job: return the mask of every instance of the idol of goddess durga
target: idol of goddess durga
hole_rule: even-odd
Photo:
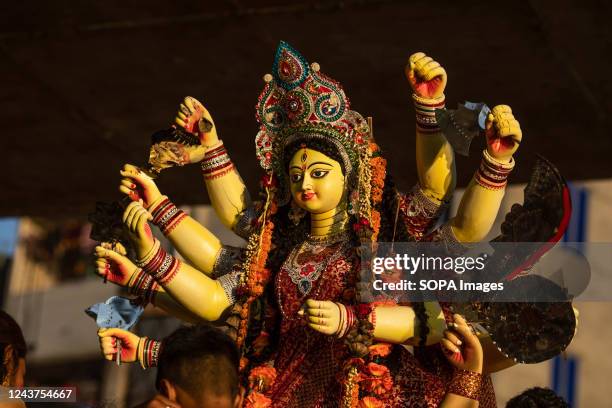
[[[454,151],[437,123],[436,110],[444,109],[447,75],[442,65],[423,53],[411,54],[405,72],[413,93],[416,116],[416,149],[418,182],[407,194],[397,191],[388,172],[383,153],[372,137],[371,124],[351,108],[341,84],[322,73],[318,64],[310,64],[291,46],[281,41],[255,110],[259,128],[255,141],[256,155],[264,173],[261,184],[261,200],[253,204],[236,168],[217,133],[212,116],[198,100],[187,96],[176,114],[175,128],[184,138],[162,141],[152,151],[151,160],[158,168],[199,162],[211,203],[222,223],[248,242],[245,248],[229,247],[162,195],[151,177],[134,165],[126,164],[121,171],[120,191],[132,199],[122,217],[136,255],[129,260],[121,246],[103,243],[96,249],[99,275],[129,289],[130,293],[188,322],[222,322],[242,351],[241,371],[247,390],[245,407],[299,407],[434,407],[439,405],[452,384],[459,397],[478,400],[481,408],[496,406],[489,374],[515,363],[501,355],[486,336],[480,338],[485,350],[484,373],[471,372],[445,356],[440,343],[449,313],[437,302],[398,304],[388,301],[361,303],[356,290],[361,260],[357,248],[383,241],[436,241],[455,248],[484,239],[497,214],[523,133],[509,106],[495,106],[486,118],[486,148],[482,153],[482,162],[465,191],[456,216],[432,231],[455,187]],[[122,362],[139,361],[144,367],[153,366],[163,343],[113,328],[100,335],[107,359],[115,358],[109,342],[112,337],[122,340]],[[165,251],[151,233],[150,222],[160,229],[185,260],[181,261]],[[415,346],[413,354],[401,345]]]

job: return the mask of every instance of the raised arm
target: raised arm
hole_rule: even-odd
[[[459,242],[477,242],[483,240],[494,223],[504,195],[508,176],[515,164],[513,155],[518,148],[522,138],[522,133],[519,122],[515,119],[509,106],[500,105],[493,108],[487,119],[486,130],[487,148],[483,152],[483,158],[480,166],[467,188],[461,200],[457,215],[449,221],[453,233]]]
[[[245,185],[230,158],[223,144],[219,139],[212,117],[205,107],[193,97],[186,97],[177,114],[174,122],[187,131],[198,136],[202,144],[208,148],[201,164],[204,179],[211,203],[223,224],[241,236],[247,235],[250,221],[253,216],[250,197]]]
[[[405,72],[407,78],[412,88],[416,114],[416,156],[419,185],[424,195],[437,205],[449,199],[455,187],[456,177],[454,158],[454,152],[438,126],[435,117],[435,109],[443,109],[445,105],[445,99],[444,92],[447,81],[447,76],[443,67],[437,62],[420,51],[410,56]]]

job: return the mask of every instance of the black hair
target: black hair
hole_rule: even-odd
[[[506,408],[569,408],[568,403],[560,397],[556,395],[554,391],[547,388],[535,387],[525,391],[517,396],[513,397],[506,405]]]
[[[206,394],[213,394],[217,396],[229,395],[233,399],[239,394],[239,365],[240,357],[238,349],[230,337],[219,329],[208,324],[197,324],[199,325],[181,327],[164,339],[159,358],[156,385],[159,390],[161,382],[164,378],[180,387],[196,400],[200,400]]]
[[[11,366],[16,367],[18,359],[26,357],[27,349],[26,343],[21,330],[16,321],[7,313],[1,310],[0,311],[0,357],[2,360],[2,364],[0,364],[0,382],[12,373],[9,372]],[[4,364],[4,354],[9,345],[12,347],[12,353],[10,365],[8,366]]]

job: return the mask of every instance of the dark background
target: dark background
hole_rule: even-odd
[[[270,71],[278,40],[287,40],[326,73],[342,83],[356,111],[374,118],[375,136],[385,151],[398,184],[406,190],[416,181],[414,150],[414,118],[409,87],[402,73],[409,54],[422,50],[442,63],[448,72],[447,107],[465,100],[510,104],[525,134],[511,182],[526,181],[537,153],[547,156],[569,180],[612,177],[612,141],[609,134],[612,82],[609,77],[611,63],[610,3],[604,0],[468,1],[311,1],[237,0],[200,1],[68,0],[40,1],[3,1],[0,6],[0,141],[2,160],[0,184],[0,216],[83,216],[92,210],[95,201],[116,199],[119,169],[124,162],[145,163],[150,134],[170,124],[183,95],[198,97],[212,112],[221,136],[253,194],[260,172],[254,156],[253,140],[257,130],[253,107],[263,86],[262,76]],[[208,199],[197,167],[167,171],[159,182],[162,191],[181,204],[205,203]],[[483,140],[474,143],[471,158],[458,158],[459,187],[467,183],[479,160]]]

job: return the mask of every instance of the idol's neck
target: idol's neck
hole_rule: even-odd
[[[310,213],[311,225],[310,235],[314,237],[322,237],[338,233],[346,230],[349,222],[349,218],[346,205],[341,205],[329,211],[321,213]]]

